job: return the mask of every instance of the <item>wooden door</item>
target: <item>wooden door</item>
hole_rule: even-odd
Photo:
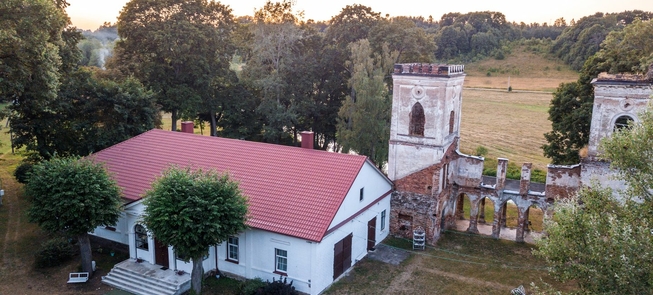
[[[155,238],[154,240],[155,242],[155,264],[160,265],[165,267],[169,267],[169,263],[168,248],[167,246],[161,243]]]
[[[354,236],[351,234],[341,240],[334,245],[334,265],[333,278],[334,280],[347,270],[351,265],[352,238]]]
[[[371,251],[374,250],[374,247],[376,243],[376,217],[375,217],[369,221],[368,224],[367,245],[367,251]]]

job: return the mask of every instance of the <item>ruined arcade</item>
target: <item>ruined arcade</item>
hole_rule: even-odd
[[[522,243],[528,228],[528,217],[531,209],[536,208],[543,210],[545,218],[551,214],[552,204],[559,198],[564,198],[596,179],[614,188],[623,187],[623,183],[611,179],[610,164],[599,160],[597,147],[600,140],[630,121],[638,121],[637,113],[647,106],[652,91],[651,86],[653,81],[645,76],[629,75],[600,75],[593,83],[595,90],[595,98],[588,154],[580,164],[568,166],[548,165],[546,183],[531,183],[530,178],[532,166],[530,162],[522,165],[521,180],[506,179],[508,159],[498,158],[497,177],[482,176],[484,158],[466,155],[459,152],[459,146],[463,82],[465,77],[464,65],[398,64],[394,66],[393,81],[393,98],[388,167],[388,177],[396,184],[391,201],[390,229],[394,235],[412,239],[414,229],[423,228],[426,232],[426,240],[430,245],[437,242],[443,229],[455,228],[456,220],[462,217],[463,198],[468,197],[471,205],[468,232],[478,233],[478,223],[485,223],[484,213],[486,200],[490,200],[493,205],[492,237],[499,238],[506,219],[506,206],[508,202],[514,203],[518,212],[515,240]]]

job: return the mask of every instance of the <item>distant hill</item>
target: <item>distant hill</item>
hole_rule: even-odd
[[[510,53],[506,53],[503,59],[489,58],[476,62],[465,64],[465,71],[467,75],[464,86],[475,88],[493,88],[507,90],[509,79],[513,90],[528,90],[552,92],[563,82],[572,82],[578,80],[578,73],[572,69],[561,60],[546,53],[543,48],[522,43],[516,43]]]

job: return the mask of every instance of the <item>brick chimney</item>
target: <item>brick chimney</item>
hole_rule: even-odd
[[[304,132],[300,132],[301,138],[301,147],[303,148],[310,149],[314,149],[314,133],[310,131],[302,131]]]
[[[194,125],[193,121],[182,121],[181,124],[181,132],[194,134]]]

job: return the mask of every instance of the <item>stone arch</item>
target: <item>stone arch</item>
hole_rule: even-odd
[[[538,204],[534,203],[526,209],[526,217],[524,227],[525,232],[543,232],[543,225],[545,213],[545,208],[543,208]]]
[[[479,212],[478,223],[481,224],[492,224],[492,223],[494,219],[494,201],[490,198],[486,196],[480,200],[479,207]]]
[[[412,108],[410,114],[409,113],[410,118],[409,129],[409,135],[424,136],[424,132],[425,118],[424,110],[421,104],[418,101]]]
[[[630,115],[624,114],[622,115],[616,116],[616,117],[612,125],[613,127],[613,131],[622,130],[620,129],[627,128],[630,123],[637,121]]]
[[[455,113],[453,110],[450,112],[449,127],[449,134],[452,134],[454,131]]]

